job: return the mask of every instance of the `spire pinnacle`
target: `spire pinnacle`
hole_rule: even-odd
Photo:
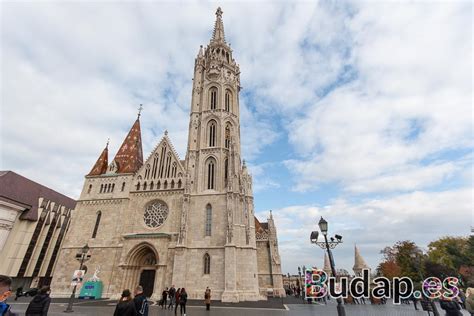
[[[140,168],[143,163],[143,155],[141,137],[141,133],[139,117],[138,117],[124,140],[115,157],[114,160],[117,165],[117,173],[134,173]]]
[[[88,175],[88,176],[92,176],[99,175],[106,173],[108,165],[108,150],[109,140],[107,140],[106,146],[103,150],[101,154],[91,170]]]
[[[138,109],[138,118],[140,118],[141,114],[142,109],[143,111],[143,106],[141,103]]]
[[[222,20],[222,16],[223,12],[220,7],[218,7],[216,13],[216,19],[213,34],[211,41],[212,42],[221,42],[226,43],[225,39],[223,22]]]

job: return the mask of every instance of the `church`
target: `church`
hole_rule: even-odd
[[[123,290],[142,285],[147,296],[157,299],[165,287],[186,288],[190,299],[202,299],[206,288],[211,288],[214,299],[230,302],[248,301],[266,299],[267,295],[284,296],[282,276],[276,229],[271,212],[266,223],[255,218],[251,176],[241,156],[239,96],[240,86],[240,69],[225,38],[221,11],[218,7],[212,37],[206,48],[201,47],[195,60],[187,149],[184,161],[179,157],[166,131],[152,152],[144,160],[139,114],[115,156],[109,163],[107,145],[85,179],[82,191],[61,249],[51,285],[54,297],[69,296],[72,289],[70,285],[73,272],[79,266],[76,255],[84,245],[88,244],[90,259],[86,264],[86,279],[99,267],[103,288],[103,297],[117,298]]]

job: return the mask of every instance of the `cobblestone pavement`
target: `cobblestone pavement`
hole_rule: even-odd
[[[201,301],[191,301],[187,309],[186,316],[236,316],[240,315],[253,316],[337,316],[336,305],[334,301],[329,302],[328,305],[322,305],[294,304],[301,301],[293,299],[287,299],[283,300],[284,305],[282,305],[282,299],[265,302],[253,303],[253,306],[242,306],[250,304],[246,303],[228,305],[230,304],[217,303],[213,304],[210,311],[206,311]],[[392,316],[418,316],[427,315],[427,313],[422,311],[416,311],[412,305],[404,305],[396,306],[390,303],[385,305],[346,305],[345,307],[347,316],[377,316],[381,315]],[[108,300],[100,301],[78,301],[74,306],[74,313],[71,315],[82,316],[113,315],[116,302]],[[53,299],[48,315],[50,316],[65,315],[63,311],[67,308],[67,300],[63,299]],[[24,315],[27,306],[30,299],[21,298],[21,300],[8,302],[12,305],[12,310],[20,315]],[[150,316],[174,316],[174,311],[164,310],[157,306],[151,306],[150,311]],[[445,313],[438,307],[441,315]],[[467,311],[463,311],[463,315],[468,315]],[[258,308],[258,303],[262,306]],[[178,308],[178,315],[180,315]]]

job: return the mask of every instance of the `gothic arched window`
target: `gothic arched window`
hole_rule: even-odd
[[[103,184],[101,184],[100,188],[100,192],[98,193],[102,193],[104,188],[103,189]]]
[[[225,97],[225,111],[230,112],[231,112],[232,106],[232,94],[230,90],[226,90]]]
[[[211,110],[215,110],[217,107],[217,96],[218,92],[217,88],[213,87],[209,90],[209,94],[210,108]]]
[[[124,182],[123,181],[121,191],[123,192],[125,188],[126,183]]]
[[[90,184],[88,189],[87,193],[90,194],[92,189],[92,184]]]
[[[213,158],[209,158],[206,164],[207,174],[207,189],[215,189],[215,169],[216,171],[215,161]]]
[[[114,191],[115,183],[112,184],[111,192],[113,192]]]
[[[210,274],[210,263],[211,259],[209,254],[206,253],[204,256],[204,274]]]
[[[96,238],[97,233],[101,218],[101,211],[98,211],[97,214],[96,220],[94,228],[92,235],[92,238]]]
[[[225,148],[229,149],[230,148],[231,132],[231,125],[229,123],[226,125],[225,132]]]
[[[228,177],[228,158],[226,158],[224,162],[224,180],[225,180],[224,182],[227,187]]]
[[[209,147],[214,147],[216,144],[217,125],[216,121],[212,120],[208,123],[208,143]]]
[[[205,235],[207,236],[211,236],[212,218],[212,207],[209,203],[206,207],[206,218],[205,231]]]

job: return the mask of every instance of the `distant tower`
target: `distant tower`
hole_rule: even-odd
[[[325,252],[324,260],[323,271],[329,276],[327,277],[332,276],[332,271],[329,258],[327,253]]]
[[[369,269],[370,271],[370,268],[365,261],[361,255],[357,246],[355,244],[355,262],[353,268],[353,270],[356,276],[361,276],[362,274],[362,270],[365,269]]]

